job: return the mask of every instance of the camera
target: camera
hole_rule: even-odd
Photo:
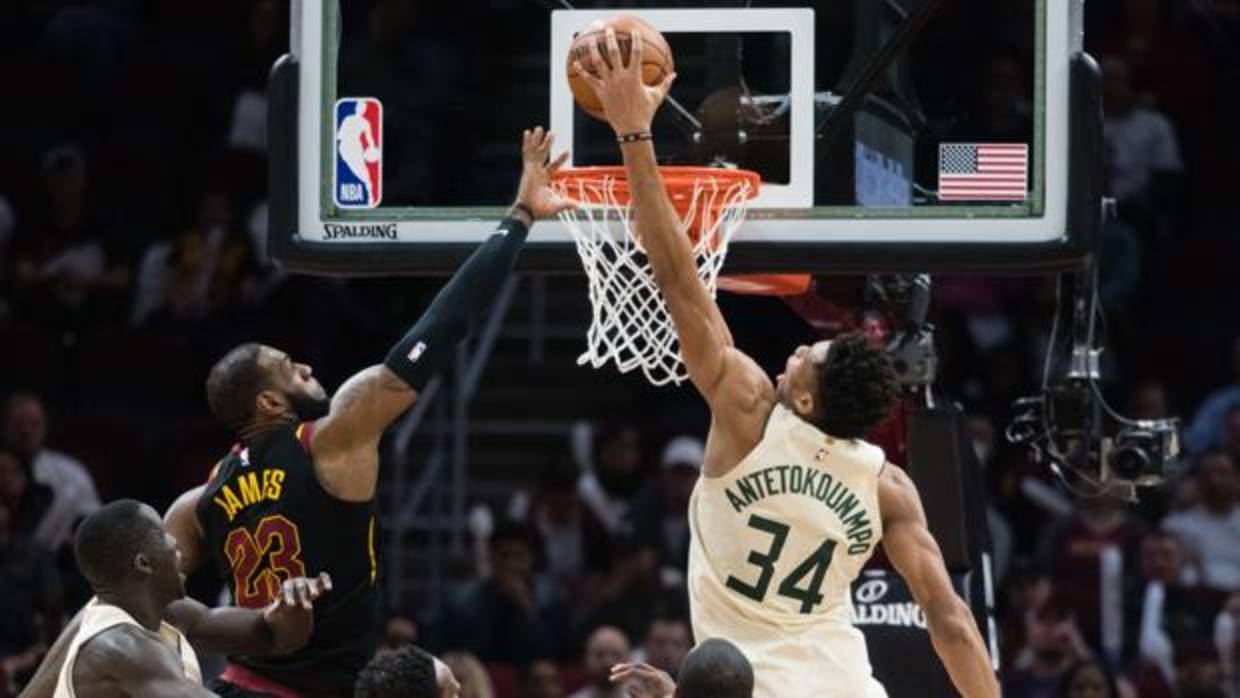
[[[1176,419],[1159,420],[1141,420],[1125,424],[1116,434],[1109,444],[1104,444],[1104,480],[1119,481],[1141,486],[1156,485],[1164,480],[1170,467],[1174,465],[1180,454],[1179,425]]]

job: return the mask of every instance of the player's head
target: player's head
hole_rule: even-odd
[[[870,429],[887,417],[898,394],[897,378],[889,358],[882,350],[871,345],[862,334],[853,332],[809,346],[803,344],[788,358],[785,371],[777,377],[777,397],[783,405],[831,436],[847,439],[863,437]]]
[[[131,499],[123,499],[108,503],[84,519],[76,532],[74,550],[79,570],[97,593],[110,592],[123,593],[128,589],[139,588],[166,603],[184,596],[184,577],[180,571],[180,552],[175,538],[164,529],[160,517],[150,506]]]
[[[677,682],[677,698],[752,698],[754,685],[753,669],[748,659],[734,644],[722,639],[709,639],[699,645],[686,656],[681,668]]]
[[[460,684],[447,665],[417,646],[410,645],[376,656],[359,674],[354,691],[354,698],[457,698],[460,693]]]
[[[287,354],[275,348],[255,343],[246,343],[231,350],[212,367],[206,382],[208,403],[213,414],[224,425],[238,432],[262,424],[318,419],[328,413],[330,398],[314,376],[310,366],[296,362]]]
[[[359,100],[355,106],[355,114],[360,117],[364,116],[367,108],[367,102]]]

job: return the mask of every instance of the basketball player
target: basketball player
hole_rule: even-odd
[[[354,175],[367,186],[367,197],[371,198],[374,194],[370,190],[371,185],[368,173],[367,163],[376,162],[380,155],[376,145],[376,141],[369,122],[364,117],[366,102],[358,102],[355,113],[342,119],[336,138],[338,152]]]
[[[611,682],[624,685],[627,698],[752,698],[754,691],[754,673],[750,662],[733,643],[715,638],[704,641],[687,655],[682,665],[677,683],[667,673],[645,663],[619,664],[612,668]]]
[[[391,652],[382,654],[373,659],[360,674],[353,694],[354,698],[458,698],[461,692],[461,685],[447,664],[417,646],[408,645]]]
[[[191,643],[206,651],[235,650],[262,652],[290,651],[305,643],[312,627],[312,604],[329,580],[289,580],[280,596],[263,613],[240,609],[210,609],[184,597],[184,577],[178,570],[179,553],[174,539],[165,532],[154,509],[131,499],[109,503],[83,520],[76,533],[75,552],[78,566],[96,594],[83,611],[75,628],[64,633],[49,656],[57,656],[52,667],[46,660],[24,695],[53,695],[57,698],[77,696],[211,696],[202,686],[197,660]],[[54,693],[48,678],[56,676]]]
[[[456,347],[490,304],[509,275],[534,219],[548,217],[571,206],[552,193],[546,183],[567,156],[548,163],[553,138],[539,127],[523,134],[523,170],[517,199],[497,231],[477,249],[431,303],[422,318],[392,347],[385,360],[350,377],[330,398],[307,365],[272,347],[249,343],[233,349],[211,369],[205,388],[214,417],[235,431],[240,441],[216,466],[207,483],[182,495],[171,507],[164,522],[182,547],[182,571],[190,572],[209,559],[225,578],[239,607],[264,607],[280,587],[280,580],[304,575],[307,568],[331,573],[335,587],[318,605],[313,636],[305,648],[284,657],[233,656],[214,689],[224,696],[274,695],[343,698],[352,694],[357,676],[374,652],[381,623],[375,491],[378,475],[380,438],[388,425],[415,402],[419,391],[455,354]]]
[[[609,64],[603,61],[596,42],[590,44],[595,75],[577,66],[599,97],[622,150],[638,226],[656,280],[676,326],[682,355],[692,382],[711,407],[712,417],[703,471],[690,502],[691,539],[688,575],[694,630],[697,638],[726,637],[737,643],[754,664],[757,698],[825,698],[886,695],[871,673],[863,637],[850,623],[850,585],[880,540],[925,613],[932,642],[958,690],[967,698],[998,696],[998,686],[971,612],[953,590],[938,546],[929,533],[917,490],[901,469],[887,463],[882,450],[861,440],[864,434],[886,416],[898,391],[888,359],[856,334],[797,348],[774,383],[751,358],[738,350],[717,305],[697,275],[693,255],[664,188],[649,133],[652,120],[675,75],[653,88],[641,82],[641,33],[634,33],[629,65],[623,65],[614,29],[604,33]]]

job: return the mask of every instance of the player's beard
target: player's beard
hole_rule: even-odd
[[[288,398],[293,409],[300,421],[314,421],[327,416],[330,410],[330,397],[326,396],[319,398],[306,395],[289,395]]]

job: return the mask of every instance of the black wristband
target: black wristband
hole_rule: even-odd
[[[630,143],[652,140],[653,136],[651,132],[647,131],[642,131],[621,135],[616,138],[617,143],[622,145]]]
[[[521,211],[527,215],[532,222],[537,220],[537,216],[534,214],[533,210],[526,205],[520,202],[515,202],[511,208]]]

